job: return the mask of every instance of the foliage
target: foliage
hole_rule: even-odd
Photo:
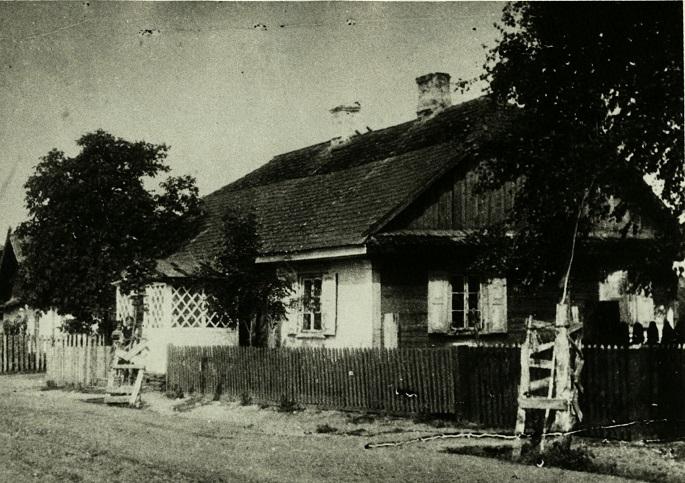
[[[253,401],[253,400],[250,394],[246,392],[244,392],[240,394],[240,405],[243,406],[247,406],[252,405]]]
[[[230,209],[223,214],[223,241],[221,253],[210,263],[205,275],[212,281],[208,284],[216,310],[228,317],[232,325],[239,328],[241,335],[241,345],[263,345],[268,331],[272,329],[275,323],[284,318],[286,308],[283,300],[290,292],[290,282],[274,266],[264,266],[255,263],[260,247],[260,241],[257,232],[257,223],[253,213]]]
[[[145,185],[170,169],[165,163],[168,147],[144,142],[130,142],[99,130],[84,135],[76,142],[81,151],[73,158],[55,149],[44,156],[25,185],[29,219],[18,228],[25,260],[22,265],[26,302],[39,309],[56,308],[60,313],[73,315],[77,320],[69,326],[70,331],[85,331],[94,321],[106,319],[114,303],[112,283],[121,279],[123,290],[139,289],[154,269],[155,259],[173,250],[194,228],[203,213],[194,180],[191,176],[170,177],[161,182],[159,192],[147,189]]]
[[[496,46],[489,50],[482,80],[487,81],[491,98],[514,112],[505,132],[493,132],[483,152],[486,161],[479,170],[480,189],[497,188],[507,181],[518,181],[519,190],[511,218],[501,226],[492,227],[480,236],[489,239],[489,256],[480,262],[486,266],[501,266],[504,260],[509,271],[525,285],[534,286],[563,278],[577,232],[578,250],[589,252],[591,231],[596,220],[613,218],[620,226],[622,235],[638,230],[639,220],[624,218],[627,212],[645,211],[667,228],[643,254],[629,260],[635,273],[640,272],[633,284],[644,286],[664,275],[675,256],[677,228],[672,216],[683,212],[685,205],[685,176],[683,162],[683,104],[682,5],[677,2],[656,4],[621,2],[518,2],[506,4],[499,28],[501,36]],[[664,208],[642,180],[647,175],[662,185],[661,197],[669,206]],[[609,203],[610,195],[619,203]]]
[[[281,397],[280,402],[278,408],[278,412],[282,412],[291,413],[296,411],[301,408],[296,401],[288,397],[287,395],[283,394]]]

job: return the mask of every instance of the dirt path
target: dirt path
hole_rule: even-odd
[[[198,408],[192,415],[173,413],[159,400],[155,411],[118,408],[85,402],[89,395],[56,391],[39,391],[44,382],[38,376],[0,376],[0,481],[241,481],[422,481],[623,481],[615,478],[543,468],[526,467],[488,459],[437,452],[434,446],[414,445],[410,447],[366,450],[362,447],[368,439],[355,436],[308,433],[287,415],[261,410],[257,418],[235,416],[216,418],[217,408]],[[225,407],[220,409],[224,414],[231,411]]]

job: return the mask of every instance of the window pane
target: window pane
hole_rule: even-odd
[[[463,328],[464,326],[464,312],[460,310],[453,310],[452,313],[452,327],[457,328]]]
[[[316,330],[321,330],[322,328],[322,322],[321,313],[315,313],[314,316],[314,325],[313,329]]]
[[[452,288],[452,292],[463,292],[464,288],[464,277],[460,275],[456,275],[452,277],[451,282]]]
[[[479,324],[480,320],[480,311],[476,310],[470,310],[468,314],[468,327],[475,327]]]
[[[477,292],[470,292],[468,295],[468,304],[469,310],[478,310],[479,308],[478,299],[479,301],[479,293]]]
[[[322,282],[321,279],[314,279],[313,281],[312,296],[315,297],[320,297],[321,293],[321,286]]]
[[[303,330],[311,330],[311,318],[312,314],[308,313],[304,313],[303,316]]]
[[[453,294],[452,297],[452,310],[456,311],[460,309],[460,311],[464,309],[464,295],[462,294]]]
[[[477,277],[472,276],[468,277],[468,291],[471,292],[479,292],[480,288],[480,281],[478,277]]]

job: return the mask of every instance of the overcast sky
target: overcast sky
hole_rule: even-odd
[[[360,101],[365,124],[375,129],[407,121],[416,115],[416,76],[437,71],[450,73],[454,78],[476,76],[481,70],[485,55],[482,44],[493,44],[497,34],[492,24],[499,19],[503,3],[478,2],[434,3],[121,3],[0,3],[0,231],[25,219],[23,185],[39,158],[54,147],[74,155],[76,138],[99,127],[126,139],[169,144],[173,174],[194,174],[203,196],[266,162],[274,155],[338,136],[327,110],[336,105]]]

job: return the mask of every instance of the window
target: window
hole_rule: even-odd
[[[302,315],[301,326],[303,332],[322,331],[322,325],[321,300],[322,278],[319,276],[313,276],[311,277],[304,277],[300,279],[300,285],[302,289]]]
[[[456,330],[477,328],[481,320],[481,282],[479,277],[471,276],[456,275],[451,278],[451,328]]]
[[[477,330],[482,333],[505,333],[507,329],[507,291],[505,278],[487,278],[471,275],[454,275],[444,271],[433,271],[428,273],[427,315],[428,333],[446,334]]]

